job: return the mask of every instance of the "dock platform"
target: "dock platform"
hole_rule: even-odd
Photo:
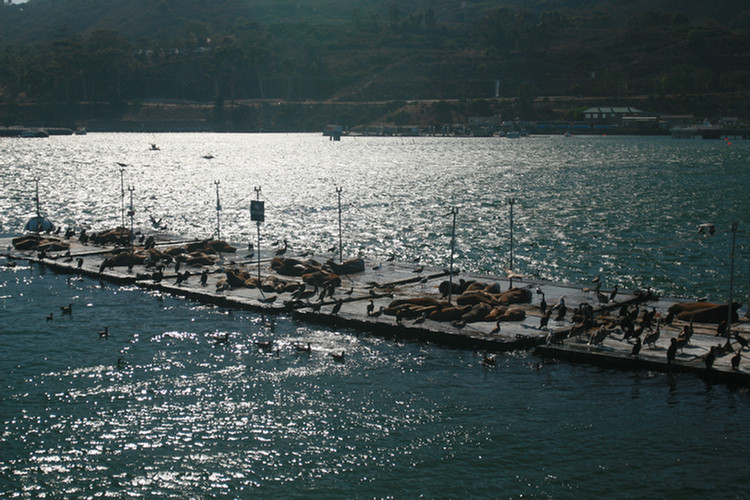
[[[472,321],[432,319],[430,314],[437,306],[415,315],[417,308],[394,314],[396,301],[419,300],[429,304],[446,304],[444,294],[450,275],[448,269],[433,269],[414,263],[362,260],[365,268],[348,274],[340,273],[335,287],[316,286],[303,295],[303,277],[280,274],[270,266],[274,257],[290,259],[273,248],[260,253],[260,271],[258,255],[239,250],[217,254],[190,265],[175,253],[175,260],[155,268],[150,262],[110,266],[104,260],[130,251],[130,247],[82,242],[73,236],[47,248],[17,249],[12,238],[0,238],[0,246],[6,265],[22,260],[43,265],[57,272],[83,275],[94,279],[155,290],[225,307],[291,315],[302,320],[367,331],[379,336],[426,341],[448,346],[492,352],[532,349],[541,357],[588,363],[620,369],[693,372],[712,380],[746,385],[750,383],[750,362],[744,359],[750,350],[742,345],[750,336],[750,323],[743,318],[731,324],[731,347],[726,350],[727,338],[717,335],[717,324],[693,322],[689,342],[676,351],[673,362],[666,362],[671,339],[690,326],[686,320],[676,318],[667,325],[665,320],[672,305],[687,302],[680,299],[659,298],[640,291],[623,291],[547,281],[517,275],[511,278],[454,271],[453,284],[477,282],[494,292],[504,292],[511,288],[523,291],[527,300],[509,305],[515,316],[499,320]],[[623,310],[633,315],[636,323],[640,322],[639,314],[648,313],[655,318],[639,336],[644,338],[654,332],[658,321],[660,334],[654,342],[639,344],[634,355],[635,336],[626,339],[623,329],[614,326]],[[163,251],[201,242],[196,240],[158,239],[151,244],[153,248]],[[243,278],[260,276],[261,288],[227,283],[229,273],[240,274]],[[560,317],[557,310],[543,322],[543,310],[565,302],[568,312]],[[584,325],[573,314],[585,303],[593,322]],[[296,255],[294,261],[311,259],[324,264],[331,255]],[[460,293],[450,295],[459,303]],[[707,364],[706,357],[713,357],[713,363]],[[593,338],[597,332],[604,338]],[[283,292],[279,283],[287,286]]]

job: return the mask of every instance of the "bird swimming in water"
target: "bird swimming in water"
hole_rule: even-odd
[[[482,359],[481,363],[486,366],[495,366],[496,364],[496,360],[495,356],[491,355],[485,354]]]
[[[62,315],[72,315],[72,303],[69,303],[68,306],[61,306],[60,308],[62,312]]]
[[[107,325],[106,327],[105,325],[104,330],[100,331],[97,332],[100,338],[105,338],[109,336],[109,331]]]
[[[50,313],[50,314],[46,316],[46,321],[52,321],[53,319],[53,313]]]
[[[294,345],[295,350],[299,352],[311,353],[312,351],[311,344],[308,342],[306,346],[302,344],[298,344],[300,343]]]
[[[334,353],[330,353],[330,355],[333,359],[335,361],[341,363],[345,362],[345,351],[342,350],[340,354]]]

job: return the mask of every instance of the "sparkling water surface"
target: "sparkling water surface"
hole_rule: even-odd
[[[483,368],[475,353],[420,343],[403,343],[303,322],[287,316],[226,310],[152,292],[65,275],[21,263],[0,271],[0,498],[747,498],[745,472],[750,464],[744,449],[749,430],[750,400],[745,389],[708,384],[691,375],[615,371],[564,363],[544,363],[525,351],[500,355],[497,368]],[[750,186],[748,141],[680,141],[667,138],[543,137],[525,139],[353,138],[334,143],[316,134],[260,135],[208,134],[93,134],[45,139],[0,139],[0,233],[17,234],[34,211],[33,179],[39,178],[42,211],[57,223],[100,230],[118,225],[121,217],[121,177],[133,190],[136,229],[151,230],[150,214],[181,236],[208,237],[216,231],[216,184],[219,180],[222,237],[242,245],[257,237],[248,216],[257,185],[266,204],[263,246],[286,237],[293,251],[323,252],[338,243],[337,185],[342,191],[345,254],[375,259],[420,257],[428,265],[447,265],[452,207],[458,207],[456,261],[462,269],[500,274],[509,266],[508,198],[514,198],[514,270],[543,278],[584,284],[600,272],[606,287],[647,288],[673,296],[728,298],[730,222],[738,220],[735,298],[747,294],[747,196]],[[257,350],[254,340],[275,340],[279,353]],[[697,235],[698,223],[716,223],[715,236]],[[297,354],[289,347],[296,342],[311,342],[312,354]],[[346,351],[346,363],[336,363],[329,354]],[[96,334],[106,325],[112,333],[106,340]],[[56,314],[72,302],[73,316]],[[228,345],[214,339],[226,334]]]

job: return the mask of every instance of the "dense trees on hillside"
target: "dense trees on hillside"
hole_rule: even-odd
[[[336,99],[355,101],[472,98],[499,96],[518,98],[519,113],[530,116],[534,97],[550,95],[591,95],[617,99],[632,95],[650,95],[657,104],[668,95],[750,91],[750,14],[743,10],[724,26],[715,19],[690,17],[687,13],[618,7],[617,2],[593,2],[591,9],[540,9],[549,2],[505,2],[505,6],[476,0],[471,11],[440,0],[429,2],[353,2],[345,13],[337,3],[337,17],[325,23],[323,8],[297,2],[255,3],[257,15],[241,0],[161,0],[155,3],[140,0],[88,2],[92,9],[114,9],[88,25],[60,6],[81,7],[80,0],[32,0],[28,5],[40,23],[57,27],[50,39],[15,44],[7,35],[11,22],[19,22],[23,14],[19,5],[0,5],[0,35],[6,34],[0,53],[0,102],[67,102],[94,101],[118,104],[153,99],[210,102],[256,99],[295,101]],[[47,11],[66,21],[55,25]],[[270,22],[274,12],[281,21]]]

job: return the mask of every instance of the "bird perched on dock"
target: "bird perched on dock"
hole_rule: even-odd
[[[740,350],[741,350],[748,347],[748,341],[737,333],[735,333],[734,336],[735,340],[740,344]]]
[[[565,304],[564,297],[561,297],[556,307],[556,308],[558,312],[555,321],[563,321],[567,312],[567,307]]]
[[[546,313],[548,305],[546,301],[545,294],[543,293],[541,294],[540,309],[543,314],[545,314]]]
[[[675,361],[677,349],[677,342],[676,340],[673,336],[670,340],[670,345],[668,349],[667,350],[667,362],[668,366]]]
[[[642,343],[640,337],[637,337],[632,349],[630,355],[634,357],[638,357],[638,355],[641,349]]]
[[[205,269],[201,272],[200,283],[202,286],[206,286],[207,285],[208,273]]]
[[[382,265],[383,264],[379,263],[377,264],[371,268],[373,269],[371,270],[380,270],[382,266]]]
[[[374,310],[374,304],[373,300],[370,300],[366,308],[367,316],[372,316],[372,314]]]
[[[588,345],[601,345],[602,343],[611,332],[612,331],[603,326],[601,326],[598,330],[591,335],[589,340]]]
[[[62,315],[72,315],[72,303],[69,303],[68,306],[61,306],[60,308],[62,312]]]
[[[488,333],[492,334],[496,334],[500,332],[500,321],[499,319],[496,323],[495,327]]]
[[[268,304],[272,304],[277,298],[279,296],[275,295],[272,295],[274,296],[264,297],[259,299],[259,302]]]
[[[731,365],[734,370],[738,370],[739,368],[740,363],[741,359],[741,349],[738,349],[735,355],[731,360]]]
[[[552,313],[552,309],[548,309],[545,314],[541,317],[540,322],[540,324],[539,328],[542,329],[546,329],[548,325],[548,323]]]
[[[99,331],[97,333],[99,337],[100,338],[107,338],[109,335],[109,331],[107,326],[105,326],[104,329],[105,330]]]
[[[416,268],[411,272],[415,273],[422,273],[424,270],[424,266],[419,266],[421,267]]]
[[[423,311],[421,315],[417,318],[414,320],[414,324],[420,324],[425,322],[427,317],[427,312],[425,311]]]
[[[715,346],[711,346],[708,353],[706,355],[704,359],[705,364],[707,369],[711,369],[714,363],[716,357],[715,350]]]
[[[619,285],[615,284],[609,296],[609,302],[613,302],[616,297],[618,293],[618,286]]]
[[[343,300],[341,299],[339,299],[335,304],[332,309],[331,314],[333,315],[337,315],[341,308],[343,304]]]
[[[391,262],[395,260],[395,255],[390,255],[386,260],[386,262]]]
[[[643,344],[650,345],[654,347],[660,336],[660,325],[658,321],[657,322],[656,329],[651,333],[647,334],[643,341]]]
[[[283,240],[284,244],[284,247],[282,248],[277,249],[274,254],[276,256],[281,256],[285,254],[288,248],[288,244],[286,239]]]

